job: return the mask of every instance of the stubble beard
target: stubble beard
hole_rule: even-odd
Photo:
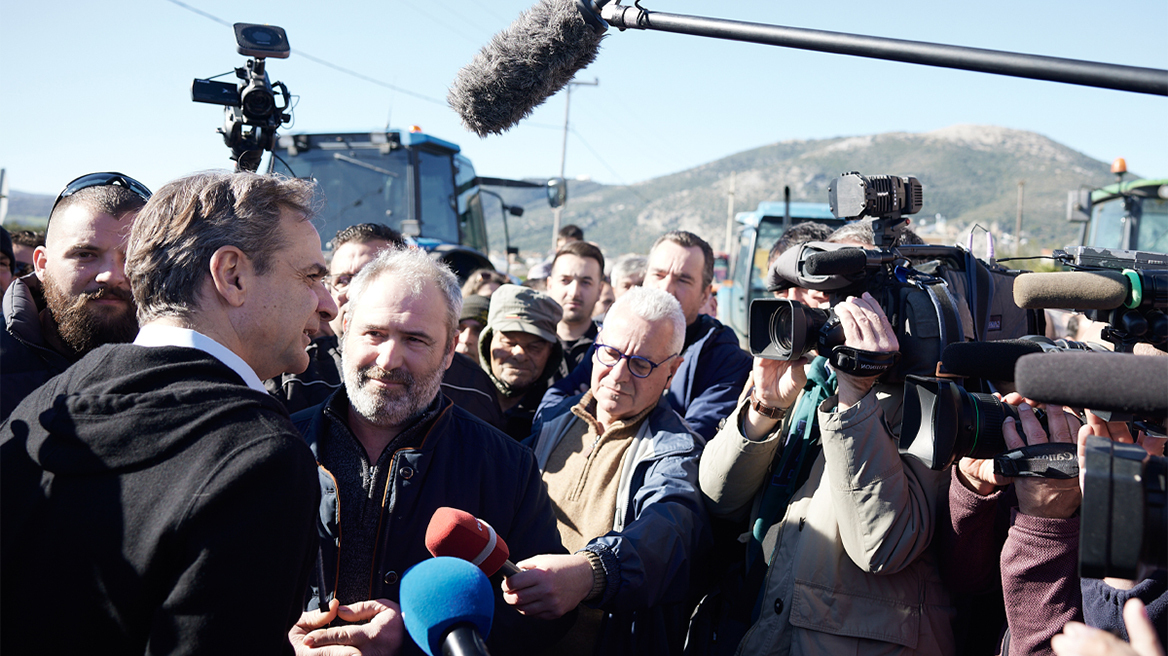
[[[422,413],[430,404],[439,392],[443,371],[440,367],[420,380],[402,368],[386,371],[374,365],[363,367],[345,367],[345,385],[350,404],[359,415],[376,426],[383,428],[402,426]],[[369,384],[372,379],[402,383],[403,387],[397,390],[380,389]]]
[[[137,307],[129,291],[115,288],[102,287],[93,292],[83,292],[77,296],[71,296],[62,290],[46,269],[43,280],[43,290],[46,303],[57,326],[57,332],[61,339],[80,356],[85,354],[102,345],[110,343],[128,343],[134,341],[139,329],[136,313]],[[107,307],[103,310],[90,305],[90,301],[110,298],[122,299],[127,304],[121,309]]]

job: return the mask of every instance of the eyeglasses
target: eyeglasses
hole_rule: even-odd
[[[105,186],[121,186],[131,191],[147,202],[153,193],[141,183],[123,174],[115,172],[98,172],[81,176],[68,183],[63,190],[57,197],[53,205],[53,210],[64,199],[86,188]]]
[[[632,375],[638,378],[647,378],[655,369],[678,355],[674,354],[659,363],[654,363],[646,358],[639,356],[625,354],[613,347],[602,344],[595,343],[595,356],[600,363],[610,367],[615,367],[623,358],[628,360],[627,368]]]
[[[345,292],[354,278],[354,274],[336,274],[338,275],[326,277],[326,282],[330,289],[339,292]]]

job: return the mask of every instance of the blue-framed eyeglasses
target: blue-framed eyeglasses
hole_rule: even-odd
[[[621,359],[626,359],[629,372],[637,378],[645,378],[652,374],[655,369],[678,355],[674,354],[659,363],[655,363],[641,356],[624,354],[616,348],[599,343],[595,343],[595,354],[598,361],[606,366],[613,367],[617,365]]]
[[[58,204],[64,199],[86,188],[114,185],[124,187],[140,197],[145,201],[149,200],[152,194],[146,186],[130,177],[116,172],[99,172],[83,175],[69,182],[57,197],[50,212],[50,217]]]

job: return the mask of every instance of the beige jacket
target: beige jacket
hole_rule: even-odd
[[[794,495],[782,519],[769,529],[764,544],[769,565],[760,616],[739,645],[738,654],[952,654],[955,650],[950,624],[952,611],[946,591],[942,587],[930,543],[937,504],[947,499],[948,472],[933,472],[912,457],[901,458],[885,418],[899,422],[899,397],[873,391],[844,413],[835,413],[836,397],[828,398],[818,410],[822,449],[805,484]],[[742,435],[740,415],[746,408],[742,403],[708,444],[700,463],[700,483],[713,515],[735,519],[757,514],[761,487],[785,431],[779,430],[762,442],[751,442]]]

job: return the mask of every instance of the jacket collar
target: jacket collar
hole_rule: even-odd
[[[45,348],[49,348],[43,337],[43,329],[39,314],[45,304],[40,281],[35,274],[28,274],[20,278],[13,280],[3,298],[2,312],[5,323],[10,333],[25,343]]]

